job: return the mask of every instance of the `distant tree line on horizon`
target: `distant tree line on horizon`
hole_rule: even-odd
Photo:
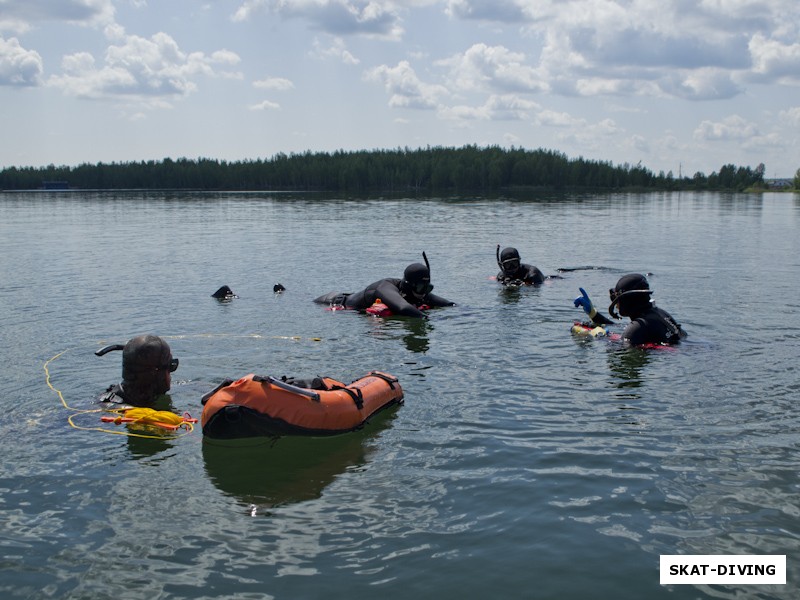
[[[421,192],[497,191],[518,188],[615,190],[621,189],[684,190],[742,190],[765,186],[763,163],[755,169],[728,164],[708,176],[699,172],[690,177],[675,177],[672,172],[656,174],[641,165],[620,164],[576,158],[571,159],[559,152],[541,149],[531,150],[470,145],[458,148],[438,147],[408,149],[319,152],[278,154],[271,158],[228,162],[206,158],[190,159],[184,158],[155,161],[87,164],[76,166],[8,167],[0,171],[0,190],[28,190],[55,187],[102,190],[123,189],[175,189],[221,191],[311,191],[356,193],[369,192],[396,193]]]

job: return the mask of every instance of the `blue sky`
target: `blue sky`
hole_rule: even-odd
[[[203,157],[230,160],[269,158],[279,153],[476,144],[558,150],[567,156],[642,165],[656,172],[711,174],[725,164],[754,167],[764,162],[767,177],[792,177],[800,166],[800,2],[793,0],[287,0],[0,0],[0,168]]]

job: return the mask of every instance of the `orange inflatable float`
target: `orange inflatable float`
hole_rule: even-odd
[[[202,430],[205,437],[218,439],[231,439],[264,436],[303,435],[319,436],[340,434],[361,428],[372,415],[389,406],[402,403],[404,394],[397,378],[385,373],[373,371],[347,385],[331,378],[316,378],[312,387],[300,387],[273,377],[250,374],[236,381],[227,380],[203,397]]]

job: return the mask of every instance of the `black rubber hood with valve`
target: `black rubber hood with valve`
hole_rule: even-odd
[[[158,336],[148,334],[135,337],[128,341],[124,346],[119,344],[107,346],[94,353],[100,357],[111,351],[122,350],[122,387],[129,394],[133,394],[137,396],[156,396],[166,393],[170,388],[170,379],[167,375],[177,369],[179,363],[178,359],[172,357],[171,350],[167,342]]]

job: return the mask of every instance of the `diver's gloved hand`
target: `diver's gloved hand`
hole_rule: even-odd
[[[582,295],[574,299],[574,307],[582,307],[585,313],[592,319],[597,315],[597,311],[594,307],[592,302],[587,293],[583,288],[578,288]]]

